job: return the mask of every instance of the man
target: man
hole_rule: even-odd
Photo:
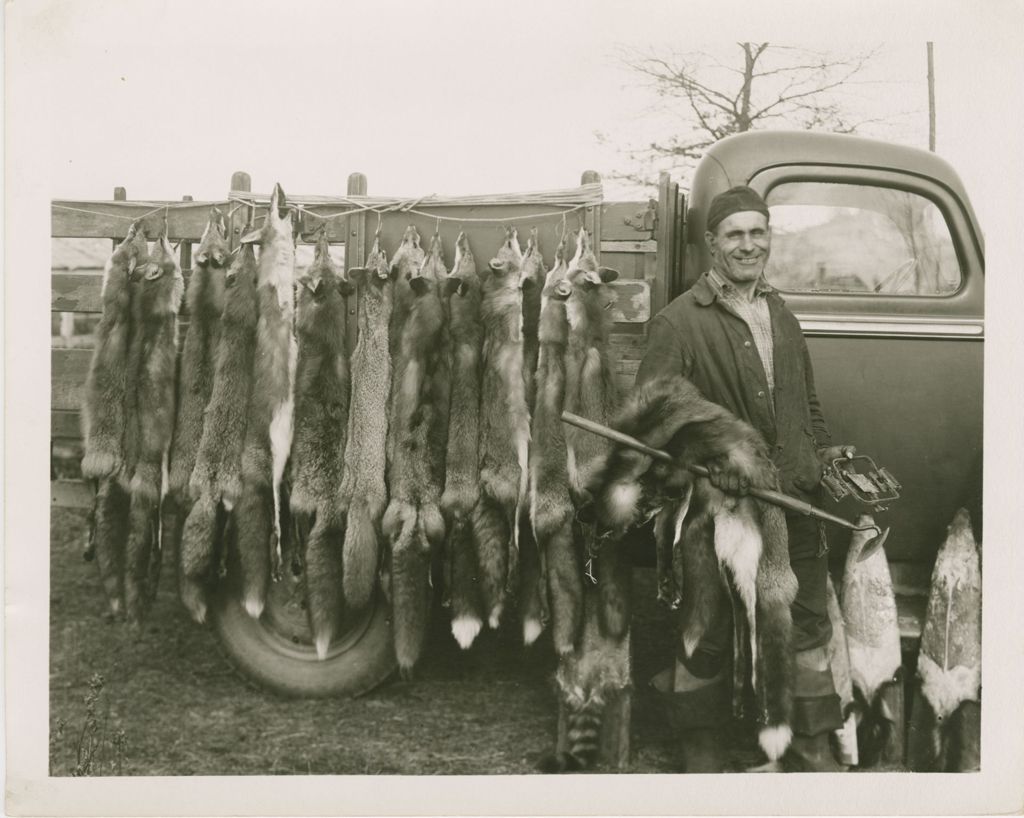
[[[712,269],[658,314],[649,324],[648,347],[637,376],[637,385],[664,374],[682,374],[706,396],[752,425],[770,445],[784,492],[818,505],[823,461],[853,447],[833,447],[815,392],[809,356],[798,321],[763,276],[771,245],[769,211],[762,197],[749,187],[738,186],[716,196],[709,206],[705,238],[712,257]],[[812,518],[787,513],[790,560],[800,588],[792,608],[795,658],[794,683],[793,740],[785,760],[787,769],[840,771],[831,753],[828,735],[843,723],[826,653],[831,631],[826,605],[827,558],[823,532]],[[671,693],[677,724],[683,730],[688,772],[719,772],[723,764],[723,731],[730,721],[730,682],[726,667],[730,654],[731,625],[727,601],[722,600],[711,627],[688,658],[680,645],[675,666],[654,679],[655,688]],[[746,491],[738,475],[713,471],[711,481],[725,491]]]

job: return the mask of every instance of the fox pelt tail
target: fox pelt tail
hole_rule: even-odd
[[[139,464],[130,486],[129,517],[129,528],[125,551],[125,575],[124,582],[126,619],[136,624],[144,617],[155,594],[151,581],[155,578],[153,564],[159,553],[159,534],[160,472],[151,463]]]
[[[348,606],[355,609],[362,608],[369,602],[375,587],[380,559],[380,543],[378,531],[379,511],[374,512],[367,497],[354,497],[348,509],[343,551],[343,587],[345,600]]]
[[[304,558],[309,617],[317,653],[319,659],[325,659],[332,639],[342,615],[344,607],[342,576],[342,547],[345,536],[344,525],[336,516],[326,514],[318,514],[309,535]]]
[[[533,535],[532,526],[525,520],[520,523],[519,547],[521,554],[521,586],[520,593],[522,617],[523,639],[525,645],[530,646],[537,640],[549,623],[550,617],[547,592],[545,559]]]
[[[90,546],[94,553],[111,616],[119,616],[123,610],[124,582],[124,553],[128,535],[130,498],[121,485],[117,477],[109,477],[100,481],[94,503],[90,536]]]
[[[561,656],[572,654],[580,634],[583,615],[583,586],[582,571],[575,540],[572,520],[565,523],[550,536],[546,544],[547,583],[552,623],[552,637],[556,653]]]
[[[239,560],[243,607],[252,618],[258,619],[263,612],[271,570],[270,557],[272,539],[274,530],[273,511],[273,492],[271,486],[254,481],[244,480],[238,504],[233,512],[236,528],[236,542]]]
[[[483,605],[479,580],[480,570],[474,545],[472,520],[465,513],[452,513],[447,525],[447,534],[448,589],[450,596],[452,634],[462,649],[469,649],[483,626]]]
[[[207,594],[213,565],[218,517],[218,505],[209,494],[203,494],[194,502],[184,524],[179,553],[179,594],[184,605],[196,622],[202,624],[205,620],[207,612]]]
[[[390,578],[393,613],[394,648],[401,676],[410,678],[414,666],[420,657],[425,642],[430,598],[430,544],[427,538],[416,506],[394,499],[383,516],[382,529],[390,544]]]
[[[481,579],[481,590],[489,624],[492,629],[498,628],[507,603],[506,586],[511,535],[506,515],[502,506],[485,492],[481,492],[471,514],[471,518]]]
[[[784,513],[777,507],[758,501],[756,507],[759,514],[763,543],[756,579],[756,645],[755,686],[762,724],[759,734],[759,742],[771,761],[776,761],[787,749],[792,735],[790,727],[794,679],[791,607],[797,595],[797,580],[790,567],[787,528]]]

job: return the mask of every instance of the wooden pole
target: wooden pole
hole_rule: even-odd
[[[191,271],[192,261],[191,252],[192,246],[192,242],[188,240],[182,240],[180,246],[180,266],[184,275],[187,271]],[[192,195],[184,195],[182,201],[189,202],[193,201]]]
[[[361,266],[365,263],[366,253],[366,211],[361,212],[346,217],[345,248],[345,271]],[[347,298],[347,312],[346,335],[350,354],[354,350],[358,336],[358,301],[357,292],[353,292]],[[347,183],[347,196],[366,196],[368,187],[366,175],[356,172],[349,175]]]
[[[228,238],[230,247],[232,251],[238,244],[249,216],[249,209],[243,206],[238,208],[230,219],[228,226]],[[230,191],[251,192],[251,177],[247,172],[237,171],[231,176]]]
[[[936,148],[936,121],[935,98],[935,84],[933,50],[933,42],[927,42],[927,70],[929,113],[929,150],[934,152]]]

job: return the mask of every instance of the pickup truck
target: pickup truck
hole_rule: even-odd
[[[698,165],[687,196],[663,173],[657,200],[581,206],[573,217],[594,233],[605,264],[620,270],[613,346],[620,359],[620,384],[628,389],[645,346],[644,323],[709,268],[703,225],[710,199],[735,184],[746,184],[761,192],[770,207],[773,241],[768,276],[800,321],[812,355],[818,393],[836,442],[854,444],[900,480],[902,497],[876,519],[892,529],[886,545],[898,598],[904,649],[910,662],[920,631],[931,569],[946,526],[959,506],[968,503],[980,526],[984,312],[984,252],[982,236],[963,185],[947,162],[925,151],[851,136],[802,132],[754,132],[733,136],[714,145]],[[359,695],[383,681],[394,669],[388,606],[381,600],[348,621],[323,662],[317,660],[310,640],[300,580],[288,578],[274,585],[265,613],[257,622],[245,613],[229,580],[219,597],[212,620],[230,657],[253,679],[280,692],[298,696]],[[53,236],[122,237],[132,214],[153,213],[154,202],[53,202]],[[88,363],[87,349],[53,350],[53,440],[58,448],[76,440],[79,393]],[[98,312],[98,280],[55,271],[53,311]],[[348,268],[359,264],[379,225],[364,212],[334,222]],[[182,240],[182,267],[187,268],[188,243],[201,235],[209,203],[196,203],[163,213],[172,240]],[[536,205],[450,208],[447,215],[496,222],[536,211]],[[407,221],[418,221],[421,234],[433,233],[435,219],[403,216],[384,221],[384,246],[394,248]],[[57,479],[53,485],[54,504],[89,505],[88,488]],[[834,567],[840,567],[846,548],[846,532],[830,529]],[[470,237],[481,249],[496,242],[493,222]],[[859,509],[848,499],[826,509],[851,519]],[[365,194],[365,176],[352,175],[348,194]],[[248,192],[248,176],[235,174],[231,195]],[[546,218],[550,237],[559,226],[555,215]],[[636,564],[647,564],[648,554],[639,549]]]

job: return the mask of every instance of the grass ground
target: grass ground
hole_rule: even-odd
[[[81,763],[78,739],[84,727],[97,746],[89,773],[137,775],[355,774],[518,774],[534,772],[537,762],[554,749],[557,707],[551,680],[556,664],[548,641],[525,650],[513,629],[483,633],[471,651],[460,652],[441,616],[435,616],[424,657],[412,682],[393,680],[357,700],[287,700],[248,684],[225,662],[213,631],[192,623],[177,600],[169,567],[165,566],[159,595],[146,623],[137,632],[108,619],[95,565],[81,559],[87,524],[83,512],[55,508],[51,517],[50,723],[51,733],[51,775],[71,775]],[[678,772],[681,767],[680,749],[658,704],[645,689],[646,680],[667,663],[671,650],[671,617],[653,602],[653,570],[637,569],[633,639],[634,677],[632,759],[628,773]],[[734,746],[734,764],[755,763],[749,743]],[[98,691],[95,673],[104,679]]]

